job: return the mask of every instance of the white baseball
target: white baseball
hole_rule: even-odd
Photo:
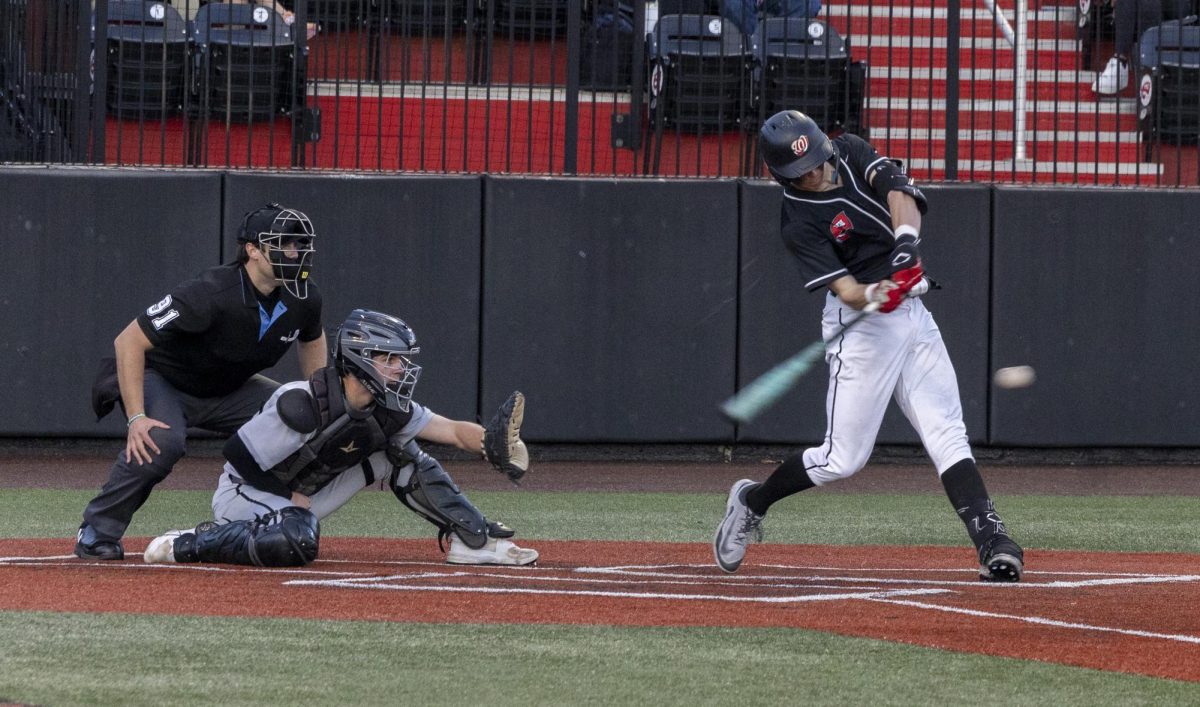
[[[994,374],[993,380],[996,386],[1005,389],[1012,389],[1028,387],[1036,381],[1036,372],[1031,366],[1025,365],[1006,367],[997,369]]]

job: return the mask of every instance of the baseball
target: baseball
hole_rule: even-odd
[[[1033,368],[1027,365],[1007,367],[997,369],[994,374],[993,380],[996,386],[1005,389],[1012,389],[1028,387],[1036,381],[1036,374]]]

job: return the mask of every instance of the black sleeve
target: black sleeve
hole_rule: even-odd
[[[846,135],[845,147],[847,154],[847,162],[857,174],[862,175],[866,182],[882,203],[886,205],[889,192],[900,191],[909,195],[916,201],[920,213],[925,214],[927,210],[927,201],[913,179],[906,174],[899,163],[889,158],[882,156],[866,141],[854,135]]]
[[[183,335],[200,333],[210,328],[212,316],[213,295],[201,280],[196,279],[183,282],[163,298],[139,313],[136,320],[145,335],[155,347],[162,346]]]
[[[262,469],[238,434],[234,434],[226,442],[223,449],[223,454],[225,458],[236,471],[241,478],[255,488],[276,495],[290,499],[292,494],[291,490],[279,479],[267,471]]]

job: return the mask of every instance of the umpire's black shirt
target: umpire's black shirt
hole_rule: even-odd
[[[868,175],[880,168],[894,169],[889,160],[880,156],[870,144],[855,135],[845,134],[833,139],[836,156],[837,187],[828,191],[814,192],[786,188],[783,202],[781,235],[788,249],[796,257],[806,290],[817,290],[848,274],[863,284],[878,282],[890,276],[890,255],[895,246],[890,213],[885,201],[875,194],[868,182]]]
[[[321,336],[321,295],[310,280],[307,299],[297,299],[280,286],[269,298],[259,295],[243,265],[234,263],[211,268],[180,284],[160,301],[139,314],[136,321],[154,347],[146,353],[146,365],[159,373],[172,385],[181,391],[199,397],[224,396],[238,389],[253,375],[274,365],[297,338],[307,343]]]

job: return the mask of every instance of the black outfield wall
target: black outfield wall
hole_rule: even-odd
[[[173,173],[95,169],[0,168],[0,319],[5,334],[0,339],[0,374],[4,378],[5,403],[0,406],[0,435],[123,435],[124,427],[119,410],[98,425],[90,408],[90,389],[99,358],[113,355],[113,339],[139,312],[161,300],[170,287],[205,267],[219,264],[220,201],[223,175],[216,172]]]
[[[1067,445],[1200,446],[1200,307],[1194,294],[1200,274],[1200,195],[1196,191],[1083,189],[1017,189],[1004,187],[995,189],[994,274],[992,356],[994,366],[1033,365],[1039,376],[1033,388],[1016,391],[996,390],[992,400],[992,442],[1005,445]]]
[[[119,436],[124,429],[116,415],[97,425],[88,405],[97,360],[111,354],[113,338],[136,314],[201,269],[234,257],[237,228],[245,211],[272,200],[307,211],[318,233],[315,279],[323,291],[328,335],[354,306],[377,308],[409,320],[422,345],[418,399],[454,419],[487,418],[513,388],[529,395],[525,434],[531,442],[777,443],[800,446],[819,441],[824,431],[825,372],[822,365],[763,418],[737,429],[717,415],[716,405],[761,372],[819,336],[820,295],[805,294],[778,235],[779,187],[761,182],[235,173],[157,170],[0,168],[0,324],[0,370],[7,384],[0,419],[1,436]],[[1200,317],[1189,296],[1200,256],[1200,197],[1194,192],[930,185],[923,248],[927,269],[945,288],[926,296],[956,366],[967,430],[973,443],[1003,446],[1200,446],[1195,357]],[[1034,365],[1039,378],[1032,388],[1005,392],[989,382],[995,367]],[[906,421],[893,407],[878,437],[881,443],[916,443]],[[270,373],[282,381],[297,375],[294,355]]]
[[[529,439],[542,441],[691,442],[732,439],[732,428],[716,415],[715,405],[734,390],[738,184],[733,181],[688,182],[505,178],[486,179],[482,381],[485,406],[499,401],[514,386],[528,394],[527,424]]]

